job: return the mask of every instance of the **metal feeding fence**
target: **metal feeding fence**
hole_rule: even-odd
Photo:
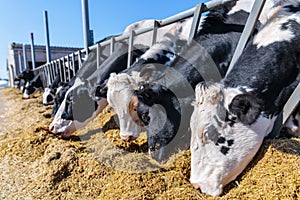
[[[101,65],[100,61],[101,51],[106,45],[110,45],[110,54],[112,54],[114,50],[114,46],[115,42],[122,41],[128,39],[128,61],[127,66],[129,67],[132,60],[132,53],[134,38],[136,36],[148,32],[152,32],[151,45],[155,44],[157,39],[157,30],[160,28],[187,18],[193,17],[193,21],[190,30],[188,42],[189,43],[193,40],[196,35],[201,17],[203,13],[223,4],[238,0],[213,0],[208,2],[199,4],[190,9],[172,16],[163,20],[156,20],[153,26],[130,31],[129,33],[107,39],[90,47],[87,49],[83,49],[53,61],[47,63],[33,70],[42,75],[43,81],[51,84],[57,74],[60,74],[61,81],[66,82],[70,81],[70,80],[82,66],[88,52],[97,48],[97,69]],[[234,54],[228,70],[227,74],[231,71],[232,67],[242,52],[250,35],[253,31],[266,0],[255,0],[253,6]],[[269,138],[274,138],[282,127],[299,102],[300,96],[300,83],[298,85],[281,112],[275,123],[273,130],[269,135]]]

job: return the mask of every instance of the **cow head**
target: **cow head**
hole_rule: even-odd
[[[55,101],[56,94],[58,94],[60,90],[61,90],[63,86],[61,86],[57,88],[52,88],[48,87],[44,89],[43,98],[43,105],[47,106],[48,105],[53,105]]]
[[[39,91],[43,91],[43,85],[39,75],[37,75],[34,79],[26,83],[25,88],[23,95],[24,100],[25,99],[28,99],[32,97],[35,93]]]
[[[243,170],[251,160],[258,150],[265,136],[267,131],[259,128],[263,124],[263,120],[260,114],[260,109],[261,101],[250,94],[243,94],[242,90],[236,88],[226,89],[220,84],[207,84],[201,83],[196,86],[196,99],[194,103],[194,111],[191,118],[190,125],[192,133],[190,148],[191,152],[191,176],[190,181],[196,188],[200,188],[202,192],[215,196],[220,195],[224,186],[237,177]]]
[[[53,121],[50,125],[49,130],[57,134],[61,134],[64,137],[68,137],[74,132],[85,125],[102,111],[107,104],[106,99],[101,99],[100,101],[96,102],[89,96],[89,92],[84,83],[79,79],[77,79],[72,87],[66,92],[65,97],[56,113]]]
[[[34,77],[34,73],[31,69],[27,69],[25,70],[16,77],[16,79],[22,79],[26,81],[29,81],[33,79]]]
[[[124,73],[118,74],[112,73],[109,78],[107,84],[108,89],[107,90],[107,100],[109,104],[114,110],[119,117],[120,127],[120,135],[122,140],[128,141],[132,140],[136,138],[140,135],[141,128],[137,114],[133,114],[137,112],[138,99],[134,95],[134,91],[137,87],[135,79],[129,75]]]

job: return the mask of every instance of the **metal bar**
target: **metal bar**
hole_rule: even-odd
[[[18,51],[18,60],[19,64],[18,62],[19,66],[19,73],[23,72],[22,71],[22,67],[21,56],[21,51]]]
[[[68,71],[68,80],[72,79],[71,78],[71,64],[69,54],[67,57]]]
[[[56,74],[59,74],[58,63],[58,61],[56,60],[54,61],[55,65],[55,70]]]
[[[159,26],[160,26],[158,21],[155,20],[154,23],[153,27],[152,40],[151,45],[154,45],[157,41],[157,33]]]
[[[72,58],[73,72],[73,76],[71,77],[75,76],[76,72],[75,65],[75,55],[76,54],[72,53]]]
[[[299,102],[300,96],[300,82],[292,94],[289,98],[285,105],[283,109],[279,114],[276,120],[275,120],[273,128],[271,132],[266,138],[268,139],[272,139],[276,137],[279,133],[283,125],[284,125],[291,114],[297,106]]]
[[[100,66],[100,61],[101,51],[101,47],[99,43],[97,45],[97,59],[96,57],[97,61],[96,59],[97,63],[97,70]]]
[[[51,82],[53,82],[56,76],[55,69],[55,67],[54,62],[50,62],[50,67],[52,74],[52,78]]]
[[[65,82],[62,71],[61,62],[60,58],[57,62],[58,62],[59,73],[61,78],[61,81],[64,82]]]
[[[90,35],[89,20],[88,2],[88,1],[89,0],[82,0],[82,18],[83,28],[84,42],[84,46],[86,50],[86,55],[88,55],[88,47],[93,44],[92,43]]]
[[[50,62],[51,61],[50,42],[48,23],[48,16],[47,11],[44,11],[44,16],[45,34],[46,46],[46,50],[47,62]]]
[[[65,57],[63,57],[62,60],[62,68],[65,81],[67,82],[66,68],[65,59]]]
[[[116,37],[111,37],[110,42],[110,55],[114,52],[115,38]]]
[[[34,42],[34,38],[33,33],[30,33],[31,37],[31,54],[32,58],[31,56],[32,60],[32,69],[35,69],[36,68],[35,57],[35,53]]]
[[[47,86],[46,84],[46,88],[49,83],[49,76],[47,72],[47,67],[44,68],[41,70],[36,70],[38,71],[36,72],[40,73],[40,71],[42,71],[42,72],[44,75],[44,79],[47,79],[43,81],[46,82]]]
[[[202,13],[204,9],[205,5],[203,2],[202,4],[200,4],[196,5],[194,13],[193,20],[191,27],[190,33],[189,35],[188,44],[191,44],[192,40],[194,39],[197,33],[199,25],[201,18]]]
[[[243,51],[247,41],[252,33],[255,27],[257,21],[262,10],[266,0],[255,0],[251,11],[249,16],[248,17],[245,27],[238,43],[234,54],[229,67],[228,69],[225,78],[227,75],[232,69],[232,68],[239,57]]]
[[[23,47],[23,57],[24,61],[23,59],[24,65],[24,69],[27,69],[28,65],[27,67],[27,59],[26,50],[26,46],[24,43],[22,47]]]
[[[79,49],[78,54],[78,60],[79,70],[82,66],[82,61],[81,56],[81,52]]]
[[[135,32],[136,31],[132,30],[130,31],[130,35],[128,43],[128,54],[127,67],[129,68],[131,65],[132,58],[133,44],[134,40]]]
[[[49,76],[49,84],[51,84],[53,79],[53,75],[51,71],[51,66],[49,62],[47,65],[47,68]]]

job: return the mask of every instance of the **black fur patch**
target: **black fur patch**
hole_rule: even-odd
[[[216,144],[218,145],[219,144],[224,144],[226,140],[225,138],[221,136],[222,137],[219,137]]]
[[[283,7],[288,8],[288,11],[293,13],[298,12],[300,11],[300,5],[298,4],[297,6],[291,5],[285,6]]]
[[[227,141],[228,146],[232,146],[234,142],[234,140],[232,139],[228,140]]]
[[[237,116],[239,120],[243,123],[247,125],[250,125],[254,123],[259,116],[262,109],[262,101],[255,96],[251,94],[245,93],[247,94],[241,94],[236,96],[232,101],[229,106],[229,108],[230,112]]]
[[[222,146],[220,152],[221,150],[221,154],[222,152],[225,156],[227,154],[230,149],[231,148],[225,147],[227,146]]]

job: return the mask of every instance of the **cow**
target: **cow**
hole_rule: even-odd
[[[19,87],[22,91],[22,93],[24,93],[25,87],[26,84],[35,77],[35,75],[33,71],[30,69],[28,68],[26,69],[20,73],[19,73],[15,79],[15,81],[19,81]]]
[[[52,113],[51,116],[54,117],[55,117],[55,116],[63,101],[65,97],[66,92],[72,87],[75,81],[76,77],[76,76],[77,75],[73,76],[69,82],[65,83],[63,83],[60,89],[56,92],[53,105],[52,109]]]
[[[188,146],[190,137],[184,141],[181,134],[176,137],[177,132],[188,134],[189,124],[189,119],[192,113],[192,108],[190,104],[194,97],[194,89],[197,83],[206,78],[209,73],[219,74],[223,77],[227,70],[248,15],[247,11],[253,2],[248,2],[247,6],[243,5],[245,9],[240,8],[236,9],[237,6],[233,4],[228,4],[211,11],[201,23],[201,28],[193,42],[187,49],[183,48],[183,52],[174,58],[170,67],[144,66],[145,67],[142,71],[142,76],[147,73],[149,78],[132,76],[124,74],[112,75],[108,81],[108,90],[107,95],[108,101],[118,115],[120,123],[120,137],[125,141],[130,141],[135,139],[139,136],[141,128],[144,125],[148,133],[148,145],[149,151],[153,158],[160,160],[167,158],[172,153],[176,150],[175,144],[172,140],[176,136],[175,140],[180,140]],[[163,108],[156,109],[150,108],[159,103]],[[260,25],[258,22],[256,29],[259,29]],[[167,114],[162,114],[164,109]],[[164,119],[159,119],[158,115]],[[157,75],[161,78],[156,79]],[[214,68],[218,70],[213,72]],[[168,145],[168,149],[164,148]]]
[[[221,195],[224,186],[235,179],[245,168],[257,152],[262,143],[264,138],[271,132],[275,120],[293,91],[300,82],[300,1],[287,1],[274,6],[270,13],[272,14],[266,23],[248,44],[229,73],[224,77],[220,83],[213,83],[205,82],[199,83],[196,87],[196,98],[194,104],[194,110],[191,118],[190,125],[192,133],[190,146],[191,156],[191,172],[190,181],[196,189],[197,187],[204,193],[215,196]]]
[[[49,105],[53,105],[55,100],[55,96],[65,84],[62,82],[61,81],[60,74],[57,74],[54,79],[51,85],[50,85],[44,89],[43,98],[43,105],[47,106]]]
[[[25,88],[23,95],[23,99],[28,99],[32,97],[36,92],[40,91],[44,91],[44,86],[39,73],[38,75],[37,73],[33,79],[26,83]]]
[[[65,97],[64,105],[59,108],[60,112],[56,114],[54,119],[49,128],[53,133],[60,133],[64,137],[68,137],[75,131],[86,124],[98,114],[107,104],[106,98],[99,98],[94,96],[96,83],[101,84],[106,82],[111,72],[119,72],[126,69],[128,53],[127,50],[127,41],[116,43],[115,52],[105,60],[98,69],[96,71],[96,50],[93,55],[88,57],[89,62],[86,66],[81,75],[76,74],[77,78],[75,82],[76,85],[71,87]],[[144,44],[150,41],[152,32],[148,32],[148,33],[136,36],[134,42],[134,48],[132,52],[133,61],[147,50],[148,46]],[[123,34],[127,34],[131,31],[133,31],[137,28],[149,27],[150,25],[154,26],[154,20],[143,20],[127,27]],[[157,38],[162,36],[166,31],[168,27],[159,29]],[[87,107],[87,103],[91,109],[82,111],[82,107]],[[75,108],[74,105],[82,105]],[[76,115],[74,118],[74,113],[78,113]],[[87,73],[84,71],[90,71]],[[106,46],[105,48],[110,47]]]

